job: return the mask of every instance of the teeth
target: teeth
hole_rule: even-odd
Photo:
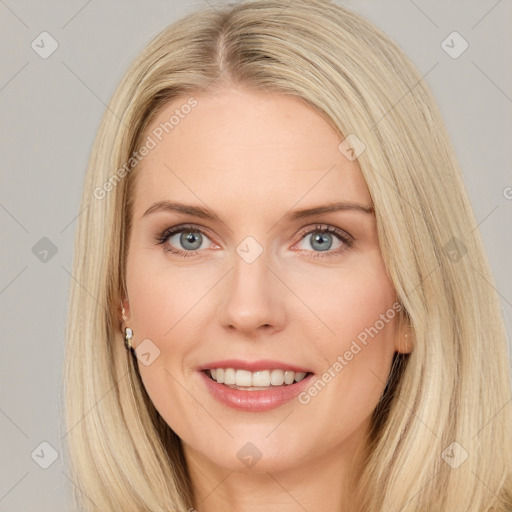
[[[268,370],[263,370],[265,371],[260,371],[252,373],[252,385],[258,387],[266,387],[270,386],[270,371]],[[237,385],[241,385],[238,382],[237,380],[237,384]]]
[[[305,378],[306,372],[293,372],[293,371],[277,369],[252,372],[246,370],[230,368],[219,368],[217,369],[210,369],[209,373],[213,380],[217,382],[228,386],[245,387],[267,387],[274,386],[289,385],[300,381]]]
[[[284,383],[288,385],[293,383],[294,381],[294,372],[290,371],[285,371],[284,376]]]
[[[236,384],[235,371],[235,370],[231,368],[226,368],[224,374],[224,384],[228,385],[232,385]]]
[[[249,387],[252,386],[253,376],[252,378],[252,374],[250,371],[242,370],[237,370],[236,373],[233,369],[234,374],[235,384],[239,386],[245,386]]]
[[[270,376],[270,383],[275,386],[283,385],[284,383],[284,374],[283,370],[275,369],[271,371]]]

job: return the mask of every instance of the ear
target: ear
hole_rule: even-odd
[[[399,325],[398,331],[395,340],[395,351],[399,353],[406,354],[410,353],[414,350],[415,340],[414,336],[414,332],[412,328],[409,324],[402,320]]]

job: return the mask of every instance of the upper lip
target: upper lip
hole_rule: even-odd
[[[312,373],[311,370],[296,365],[274,360],[261,360],[251,361],[231,359],[229,360],[213,361],[197,367],[199,371],[221,368],[230,368],[247,370],[253,372],[265,370],[279,369],[297,372]]]

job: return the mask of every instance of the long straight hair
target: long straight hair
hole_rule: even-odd
[[[125,293],[126,247],[130,229],[134,180],[149,124],[167,102],[179,97],[192,106],[201,93],[213,93],[229,84],[298,97],[318,111],[340,136],[340,142],[351,135],[366,146],[357,159],[374,203],[380,245],[385,265],[414,331],[415,350],[394,370],[375,415],[353,510],[397,512],[503,512],[512,510],[510,381],[507,340],[497,294],[450,140],[438,108],[423,78],[396,44],[364,17],[327,0],[257,0],[195,11],[165,29],[150,42],[127,71],[109,103],[95,141],[85,179],[75,242],[66,342],[64,375],[66,440],[77,506],[85,510],[158,512],[185,511],[194,506],[193,494],[179,438],[161,418],[145,391],[135,360],[125,349],[118,319],[120,302]]]

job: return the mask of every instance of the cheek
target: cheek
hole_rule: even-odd
[[[184,439],[194,430],[194,425],[206,422],[203,409],[193,401],[184,386],[184,369],[189,363],[188,355],[198,341],[202,338],[193,307],[205,293],[202,278],[197,278],[197,270],[181,268],[170,269],[164,258],[155,258],[155,250],[149,254],[143,250],[135,250],[130,254],[127,264],[127,285],[130,302],[131,317],[129,324],[134,329],[134,347],[149,340],[158,348],[150,351],[151,364],[145,365],[139,360],[137,364],[145,388],[153,404],[168,424]],[[213,423],[207,428],[216,428]]]
[[[353,339],[376,324],[383,337],[388,337],[393,334],[392,321],[395,316],[395,311],[387,312],[396,301],[396,293],[387,273],[379,251],[372,251],[363,255],[359,254],[347,259],[346,263],[331,271],[323,269],[315,269],[308,273],[309,277],[305,279],[303,275],[297,277],[292,286],[298,297],[304,298],[304,301],[312,315],[301,316],[310,318],[309,322],[311,326],[316,325],[320,334],[319,339],[325,340],[328,347],[343,348],[345,341]],[[380,318],[388,312],[383,324]]]
[[[131,320],[138,339],[151,338],[162,341],[173,338],[179,330],[196,323],[194,316],[198,309],[193,309],[201,299],[208,288],[213,286],[198,266],[187,267],[178,265],[172,266],[160,252],[153,248],[149,250],[142,249],[133,251],[128,258],[127,269],[127,287],[130,300]]]
[[[395,339],[398,314],[393,306],[397,297],[394,288],[388,277],[380,257],[374,255],[360,263],[339,271],[334,280],[332,275],[322,278],[318,275],[314,287],[308,287],[308,305],[317,316],[316,323],[321,327],[323,335],[318,334],[316,344],[325,366],[316,384],[306,391],[302,403],[315,403],[316,411],[337,419],[350,428],[356,425],[371,413],[384,391],[395,349]],[[351,412],[352,421],[347,423],[347,411]],[[307,293],[304,288],[301,293]]]

